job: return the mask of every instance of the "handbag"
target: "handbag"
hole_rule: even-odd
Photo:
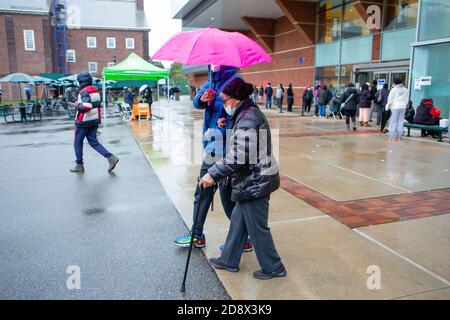
[[[346,104],[353,98],[354,95],[353,92],[345,102],[341,104],[341,109],[340,107],[341,113],[345,108]]]

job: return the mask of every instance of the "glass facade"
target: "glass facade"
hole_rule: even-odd
[[[433,98],[435,106],[442,109],[441,118],[450,118],[450,64],[447,62],[450,56],[450,1],[446,0],[420,0],[420,10],[418,38],[414,45],[411,72],[411,99],[416,107],[423,98]],[[426,85],[422,85],[421,78],[431,76],[431,84]]]
[[[406,59],[410,59],[411,49],[411,43],[415,42],[416,33],[416,29],[415,27],[409,28],[398,30],[389,31],[382,34],[381,51],[381,61],[388,61]]]
[[[419,22],[420,26],[419,33],[419,41],[431,40],[450,37],[450,0],[422,0],[421,14]]]
[[[346,39],[368,35],[370,32],[367,26],[366,21],[363,20],[359,12],[355,8],[353,3],[348,3],[343,5],[343,12],[342,35],[342,39]]]
[[[419,0],[386,0],[386,9],[384,29],[386,31],[397,30],[407,28],[415,27],[417,23],[418,8]]]
[[[318,69],[325,67],[345,66],[347,77],[337,76],[340,85],[351,80],[356,82],[357,72],[352,76],[353,70],[347,69],[352,65],[366,65],[382,63],[394,63],[401,60],[409,62],[411,55],[411,45],[416,39],[416,28],[419,9],[419,0],[378,0],[368,1],[332,0],[323,0],[318,3],[317,12],[317,40],[315,57],[316,65],[316,81],[320,81],[322,76],[331,79],[328,72],[324,73],[324,69]],[[375,13],[367,8],[374,5],[378,6],[380,15],[378,29],[369,30],[367,19]],[[426,2],[431,2],[443,4],[450,1],[440,0],[422,0]],[[369,81],[373,81],[373,76],[377,71],[369,72]],[[381,32],[380,40],[374,35]],[[389,78],[394,69],[390,66]],[[403,71],[405,62],[400,63]],[[407,72],[401,73],[406,76]],[[434,26],[430,29],[440,27]],[[365,75],[361,75],[361,80]]]

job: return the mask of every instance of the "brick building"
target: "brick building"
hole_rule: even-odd
[[[392,84],[394,78],[402,78],[411,92],[411,97],[416,107],[422,97],[434,98],[447,115],[450,105],[449,70],[441,59],[449,53],[449,26],[450,1],[444,0],[241,0],[173,0],[174,18],[182,19],[183,29],[204,28],[211,25],[226,30],[234,30],[242,32],[258,42],[273,58],[273,63],[259,65],[239,70],[246,80],[260,86],[270,82],[274,85],[282,83],[285,87],[292,82],[296,96],[301,97],[305,86],[323,83],[341,89],[351,81],[357,85],[375,80],[380,84],[385,83]],[[206,78],[205,69],[195,67],[187,70],[190,74],[191,86],[199,86]],[[420,77],[433,77],[433,85],[421,86]],[[302,100],[296,99],[296,105],[300,105]]]
[[[91,71],[94,76],[100,76],[104,67],[111,65],[126,58],[132,51],[143,57],[148,57],[149,45],[149,30],[144,11],[144,0],[66,0],[56,2],[64,4],[67,18],[67,40],[65,46],[66,56],[64,60],[65,73],[72,74],[85,70]],[[0,0],[0,77],[15,72],[21,72],[34,75],[62,73],[57,63],[55,34],[54,1],[50,0]],[[18,99],[19,93],[16,85],[2,84],[3,100]]]

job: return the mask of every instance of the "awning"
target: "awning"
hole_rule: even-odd
[[[128,80],[149,81],[153,80],[154,81],[165,78],[169,78],[169,70],[161,69],[146,61],[133,52],[125,60],[113,67],[105,68],[103,70],[103,78],[106,80],[124,81]]]

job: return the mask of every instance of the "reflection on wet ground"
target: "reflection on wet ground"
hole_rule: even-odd
[[[363,129],[355,133],[346,131],[343,121],[303,118],[294,114],[279,115],[272,111],[265,111],[278,140],[275,144],[283,178],[282,188],[272,196],[270,224],[278,248],[290,274],[287,278],[266,282],[258,282],[252,278],[252,271],[259,269],[254,253],[243,256],[240,274],[217,273],[234,299],[348,299],[384,299],[429,297],[450,298],[450,240],[447,236],[450,226],[450,176],[450,146],[446,143],[438,143],[430,139],[420,139],[417,135],[401,142],[392,143],[375,128]],[[131,122],[129,127],[155,171],[169,196],[188,225],[192,223],[192,205],[195,183],[202,158],[201,133],[203,113],[192,108],[190,101],[184,100],[179,103],[161,103],[153,108],[164,120]],[[208,243],[205,253],[209,257],[219,256],[218,246],[225,240],[228,224],[222,209],[218,207],[208,218],[206,228]],[[375,265],[380,268],[383,280],[380,289],[372,290],[367,285],[370,267]],[[420,238],[415,238],[413,233],[420,229]]]

